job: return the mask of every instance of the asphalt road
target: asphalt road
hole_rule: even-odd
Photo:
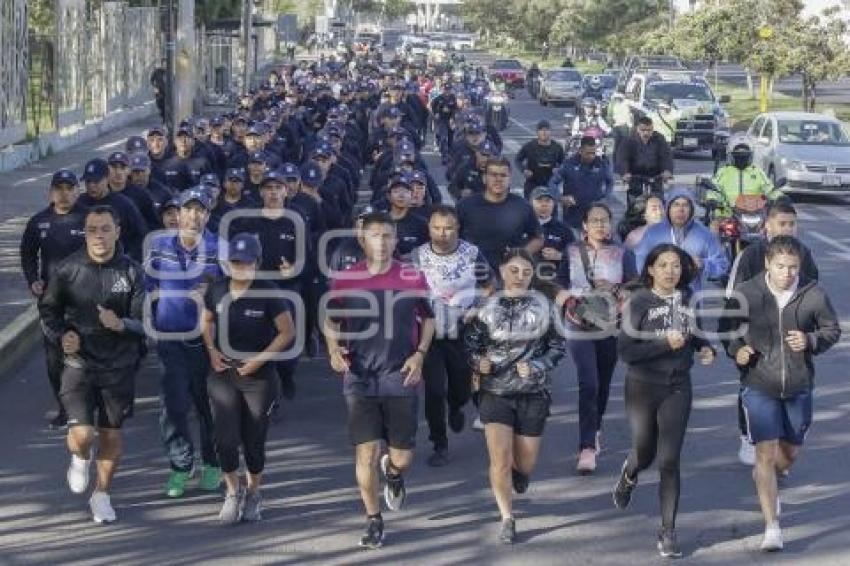
[[[481,434],[470,430],[450,437],[451,465],[441,469],[429,469],[424,462],[429,450],[425,422],[420,423],[416,463],[408,479],[409,505],[399,513],[386,512],[387,540],[383,550],[365,553],[354,548],[364,522],[355,484],[339,378],[331,373],[324,360],[304,361],[298,372],[298,397],[282,407],[283,420],[270,431],[264,495],[267,507],[263,523],[224,529],[216,520],[221,497],[192,490],[183,501],[169,500],[161,493],[169,468],[158,438],[158,366],[150,358],[138,378],[136,415],[126,426],[126,455],[114,484],[113,499],[120,520],[112,526],[97,526],[89,520],[86,498],[69,493],[64,479],[68,459],[61,433],[46,430],[44,413],[51,406],[41,353],[36,349],[27,363],[0,381],[0,444],[4,455],[0,468],[0,564],[235,564],[558,564],[657,564],[654,539],[658,524],[657,473],[653,468],[642,475],[631,507],[623,513],[612,506],[610,491],[630,443],[622,398],[622,367],[615,376],[598,473],[586,478],[573,474],[577,441],[577,392],[574,366],[567,360],[555,376],[553,413],[548,423],[539,465],[529,490],[517,503],[519,542],[509,549],[497,543],[498,513],[488,488],[486,453]],[[738,437],[735,406],[738,376],[727,359],[694,372],[694,407],[683,453],[682,492],[678,529],[687,564],[849,564],[850,480],[850,389],[845,372],[850,359],[847,340],[818,360],[816,418],[802,456],[782,494],[786,552],[768,557],[758,551],[762,526],[749,469],[737,463]],[[812,246],[824,281],[843,320],[850,320],[849,281],[841,275],[850,259],[850,214],[843,200],[800,203],[804,239]],[[532,137],[535,122],[543,116],[557,123],[562,109],[542,108],[522,94],[512,104],[512,123],[504,134],[508,154]],[[677,160],[680,181],[711,170],[708,159]],[[426,156],[439,178],[443,178],[435,155]]]

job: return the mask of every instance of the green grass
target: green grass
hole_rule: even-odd
[[[758,95],[758,85],[756,81],[756,97],[751,97],[747,89],[721,80],[715,92],[718,96],[729,95],[732,101],[723,106],[730,115],[732,129],[737,130],[746,128],[760,111]],[[778,93],[774,93],[772,97],[768,102],[768,111],[799,111],[803,108],[800,98]],[[824,112],[831,108],[836,117],[843,121],[850,121],[850,104],[827,104],[823,103],[818,105],[817,112]]]

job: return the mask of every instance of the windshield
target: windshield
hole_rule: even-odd
[[[568,81],[577,82],[581,81],[581,75],[578,71],[568,70],[560,70],[558,71],[552,71],[546,74],[546,79],[552,81]]]
[[[521,69],[522,67],[518,61],[514,60],[497,60],[492,64],[491,68],[496,69]]]
[[[422,42],[414,42],[410,44],[412,48],[422,48],[426,49],[430,46],[426,43]]]
[[[679,100],[686,99],[691,100],[713,102],[713,97],[709,89],[704,85],[692,83],[665,83],[661,82],[651,84],[647,87],[646,98],[652,100]]]
[[[817,120],[786,120],[778,122],[778,131],[780,143],[815,145],[850,145],[850,139],[840,124],[836,122]]]

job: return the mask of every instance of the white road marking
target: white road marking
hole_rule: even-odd
[[[516,119],[510,116],[509,120],[516,125],[531,135],[535,137],[537,136],[536,132],[521,122]]]
[[[848,251],[848,246],[843,244],[831,237],[825,235],[815,230],[807,230],[806,235],[816,239],[826,244],[832,248],[831,255],[845,261],[850,261],[850,251]]]

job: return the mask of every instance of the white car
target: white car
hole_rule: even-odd
[[[744,136],[732,136],[727,149],[730,153],[735,144],[745,141],[753,150],[753,162],[764,170],[775,184],[780,180],[785,180],[784,191],[792,193],[833,194],[850,194],[850,135],[844,124],[835,118],[824,114],[797,112],[770,112],[757,116]]]

